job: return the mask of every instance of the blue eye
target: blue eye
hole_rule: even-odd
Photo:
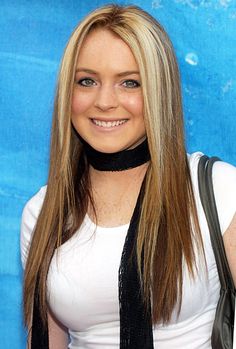
[[[138,81],[130,79],[131,80],[125,80],[123,83],[124,86],[128,88],[135,88],[140,87],[140,83]]]
[[[95,85],[95,81],[93,79],[89,78],[82,78],[84,79],[80,79],[78,82],[79,85],[86,87],[94,86]]]

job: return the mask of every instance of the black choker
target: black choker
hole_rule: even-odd
[[[85,153],[89,164],[95,169],[101,171],[120,171],[129,169],[137,167],[145,163],[150,159],[150,155],[148,147],[147,138],[140,144],[132,149],[120,151],[115,153],[106,153],[100,152],[96,150],[83,140],[81,140],[84,146]]]

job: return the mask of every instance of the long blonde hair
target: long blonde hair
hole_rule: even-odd
[[[30,326],[35,290],[39,298],[42,319],[46,319],[47,304],[46,299],[46,281],[50,262],[56,248],[72,236],[82,223],[86,212],[89,200],[92,202],[88,172],[88,167],[82,146],[71,125],[71,103],[76,65],[79,52],[84,40],[91,31],[97,28],[104,28],[113,32],[128,44],[134,55],[140,70],[144,107],[144,118],[151,159],[145,181],[145,187],[137,238],[137,257],[140,275],[142,280],[144,299],[147,304],[151,290],[152,298],[153,322],[169,320],[174,307],[178,303],[180,308],[182,295],[182,264],[184,259],[191,275],[194,275],[195,258],[193,244],[193,238],[201,248],[202,244],[184,142],[181,93],[178,68],[171,42],[161,25],[146,12],[135,6],[107,5],[89,14],[77,27],[68,42],[61,65],[55,101],[51,143],[51,151],[49,175],[46,196],[34,231],[25,271],[24,300],[25,323]]]

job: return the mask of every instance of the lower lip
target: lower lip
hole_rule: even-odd
[[[92,125],[97,129],[95,130],[98,130],[102,132],[110,132],[114,131],[119,130],[125,125],[126,125],[126,124],[128,120],[121,124],[117,126],[106,127],[100,126],[96,124],[91,120]]]

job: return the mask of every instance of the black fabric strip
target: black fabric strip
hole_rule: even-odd
[[[132,149],[125,150],[114,153],[106,153],[100,152],[91,147],[90,145],[80,138],[84,146],[84,150],[89,163],[94,169],[101,171],[121,171],[129,169],[134,168],[143,164],[150,160],[150,156],[147,139],[146,139],[139,145]]]
[[[122,254],[121,262],[119,272],[119,292],[120,314],[120,349],[153,349],[153,337],[152,326],[151,305],[147,310],[143,302],[142,289],[137,265],[136,252],[136,242],[137,232],[139,220],[141,203],[143,194],[143,184],[142,186],[130,224]],[[133,258],[131,259],[131,254]]]
[[[38,283],[37,281],[36,287],[34,300],[33,315],[32,329],[31,338],[31,349],[49,349],[48,326],[44,326],[40,314],[38,298],[37,293],[38,295]]]

